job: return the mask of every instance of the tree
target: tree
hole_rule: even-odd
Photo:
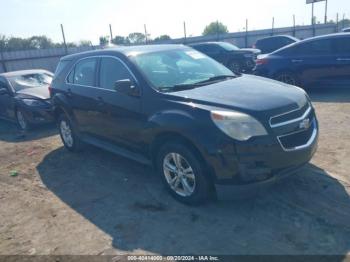
[[[116,36],[112,39],[112,43],[116,45],[126,45],[130,44],[129,38],[127,37],[120,36]]]
[[[128,37],[129,40],[131,44],[142,44],[146,42],[146,37],[143,33],[135,32],[134,33],[130,33]]]
[[[1,51],[5,50],[6,44],[6,39],[5,35],[0,35],[0,51]]]
[[[78,46],[82,46],[87,47],[92,46],[92,45],[91,41],[87,40],[80,40],[78,44]]]
[[[160,41],[170,40],[172,38],[168,35],[162,35],[160,36],[155,38],[154,40],[155,42]]]
[[[99,39],[100,46],[104,46],[108,45],[109,41],[109,37],[107,36],[101,36]]]
[[[35,49],[41,49],[52,48],[54,45],[52,41],[52,40],[45,36],[33,36],[28,39],[28,40],[30,43],[30,48]]]
[[[228,33],[228,31],[227,26],[218,21],[214,22],[212,22],[208,25],[205,28],[202,34],[204,36],[208,35],[219,34]]]

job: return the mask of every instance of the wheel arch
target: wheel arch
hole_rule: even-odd
[[[206,173],[205,173],[211,181],[214,181],[215,177],[214,171],[213,169],[208,163],[205,159],[201,150],[192,140],[185,135],[175,131],[165,131],[156,135],[150,145],[149,152],[151,160],[152,160],[153,166],[155,166],[156,157],[158,152],[162,145],[166,143],[171,142],[181,143],[187,147],[198,157],[200,161],[205,167],[207,171]]]

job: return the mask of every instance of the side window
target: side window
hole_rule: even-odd
[[[335,41],[336,49],[338,54],[350,55],[350,37],[345,37],[347,38],[337,38]]]
[[[86,58],[88,59],[84,59],[77,63],[73,71],[69,74],[68,78],[68,82],[80,85],[91,86],[95,86],[95,75],[97,63],[97,59],[95,58]]]
[[[103,88],[107,89],[114,90],[114,86],[115,82],[119,80],[128,79],[132,80],[131,74],[129,72],[125,66],[119,60],[112,58],[103,58],[101,59],[100,72],[100,87]]]
[[[333,53],[332,42],[330,39],[321,39],[323,40],[318,40],[310,42],[304,43],[305,44],[300,44],[297,49],[298,51],[296,52],[300,55],[329,55]]]
[[[55,76],[56,76],[61,73],[64,68],[68,65],[70,61],[66,60],[60,60],[56,68],[55,72]]]
[[[219,52],[221,48],[217,47],[219,46],[213,45],[208,45],[207,48],[207,52],[210,53],[217,53]]]

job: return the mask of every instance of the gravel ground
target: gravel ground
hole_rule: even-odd
[[[88,148],[80,154],[72,154],[65,150],[54,128],[46,127],[34,130],[25,137],[19,137],[14,126],[0,120],[0,254],[54,254],[58,255],[117,254],[265,254],[350,254],[350,166],[350,90],[324,90],[311,93],[320,123],[320,137],[318,150],[310,165],[296,175],[251,199],[231,201],[213,201],[200,207],[188,207],[174,201],[164,190],[151,169],[95,148]]]

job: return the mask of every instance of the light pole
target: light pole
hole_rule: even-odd
[[[325,5],[325,14],[324,23],[326,24],[327,23],[327,19],[328,5],[328,0],[326,0]]]

